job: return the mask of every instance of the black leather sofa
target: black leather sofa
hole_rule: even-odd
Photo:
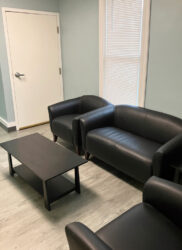
[[[151,177],[144,187],[143,196],[143,203],[137,205],[106,225],[95,233],[81,223],[75,222],[66,226],[66,233],[70,249],[71,250],[147,250],[182,250],[182,186],[156,177]]]
[[[170,179],[173,174],[173,169],[169,167],[169,163],[174,158],[181,157],[182,147],[182,120],[173,116],[139,107],[120,105],[118,106],[109,106],[104,111],[98,110],[97,114],[93,114],[86,115],[80,119],[80,123],[82,134],[82,141],[84,150],[88,159],[90,153],[91,154],[128,175],[144,183],[150,176],[154,175]]]
[[[54,140],[55,141],[57,140],[57,136],[68,142],[73,144],[74,145],[77,152],[80,153],[81,149],[81,137],[80,128],[79,124],[80,116],[84,114],[97,109],[111,104],[104,99],[97,96],[91,95],[86,95],[84,96],[65,101],[49,106],[48,109],[50,121],[50,126],[53,134]]]

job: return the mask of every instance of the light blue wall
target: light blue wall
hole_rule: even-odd
[[[61,29],[62,51],[63,69],[64,89],[64,93],[65,99],[71,98],[86,94],[94,94],[98,95],[99,91],[99,41],[98,0],[60,0],[60,7]]]
[[[182,1],[176,0],[152,0],[151,25],[150,37],[149,60],[148,77],[146,93],[146,107],[171,114],[182,118]]]
[[[6,120],[7,118],[6,108],[5,104],[4,95],[4,91],[2,79],[1,68],[0,69],[0,117]]]
[[[10,85],[9,70],[7,56],[5,41],[4,31],[3,26],[2,12],[0,10],[0,66],[2,74],[3,87],[4,91],[4,100],[6,107],[6,112],[4,112],[5,119],[9,122],[14,121],[14,114],[12,98],[11,83]],[[20,8],[27,9],[44,11],[59,12],[59,0],[0,0],[0,8],[3,7]],[[4,106],[2,99],[2,92],[0,93],[0,97],[1,99],[0,104],[1,104],[3,108]],[[2,87],[0,87],[0,92],[2,89]],[[0,117],[1,115],[1,110],[0,112]]]

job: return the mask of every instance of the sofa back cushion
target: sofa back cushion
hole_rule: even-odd
[[[111,103],[109,103],[109,102],[102,98],[97,96],[91,95],[86,95],[81,97],[81,113],[85,113],[93,110],[99,108],[103,107]]]
[[[114,122],[116,127],[123,129],[130,132],[134,133],[162,144],[166,142],[171,139],[182,131],[182,120],[176,117],[170,115],[155,111],[139,107],[123,105],[120,105],[115,107],[115,111]]]

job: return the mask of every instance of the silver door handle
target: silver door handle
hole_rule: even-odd
[[[24,74],[19,74],[21,73],[17,72],[15,73],[15,77],[19,78],[25,76]]]

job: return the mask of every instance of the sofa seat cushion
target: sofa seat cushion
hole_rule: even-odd
[[[59,137],[60,137],[64,140],[68,141],[68,142],[72,143],[73,139],[72,132],[72,122],[74,118],[80,115],[81,114],[68,114],[70,115],[66,115],[55,118],[52,123],[52,129],[53,133]]]
[[[182,249],[182,230],[175,225],[170,220],[157,210],[151,206],[147,204],[140,204],[129,210],[105,226],[97,232],[97,235],[107,244],[114,250],[122,249],[123,250],[137,250],[135,249],[144,250],[159,250],[163,249],[168,250],[178,250]]]
[[[127,174],[139,180],[140,181],[145,182],[152,174],[152,158],[157,149],[161,146],[159,143],[150,140],[131,133],[114,127],[106,127],[100,128],[90,131],[87,135],[86,142],[86,147],[88,152],[94,155],[100,159],[122,171]]]

